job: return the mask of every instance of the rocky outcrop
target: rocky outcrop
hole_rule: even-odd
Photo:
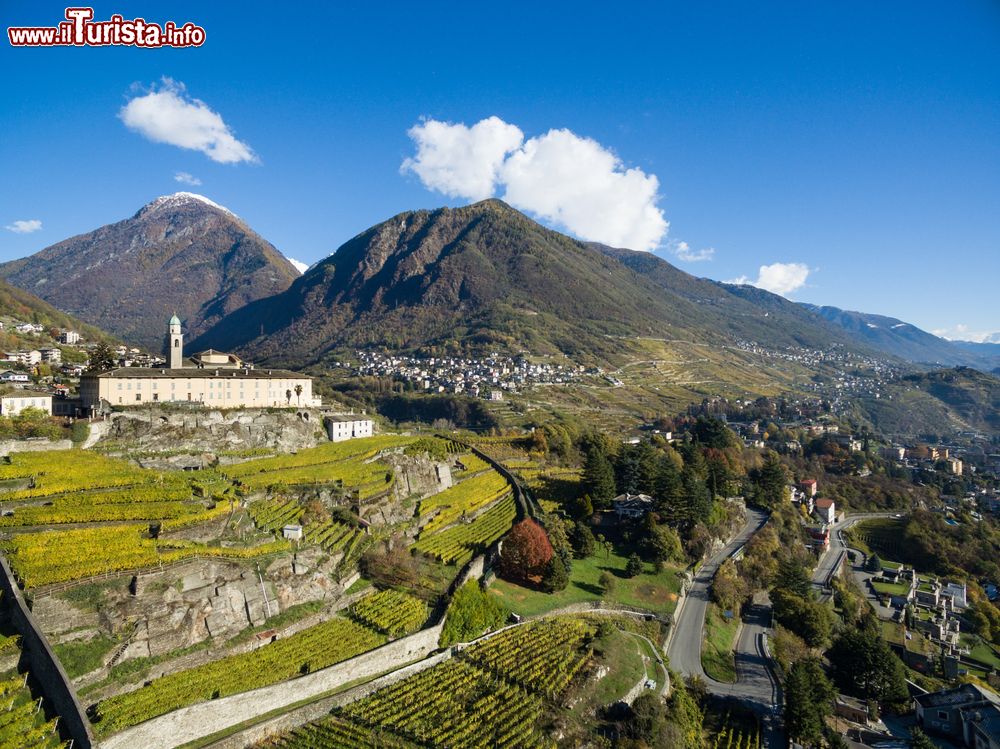
[[[36,597],[33,611],[42,628],[56,642],[94,638],[102,634],[116,637],[122,644],[106,658],[117,662],[125,659],[164,655],[202,642],[209,638],[221,642],[249,627],[265,624],[268,619],[299,603],[337,598],[344,590],[327,574],[335,561],[314,548],[300,553],[282,555],[258,571],[254,563],[196,560],[177,566],[132,577],[125,576],[97,586],[87,604],[82,602],[83,596],[73,591]]]
[[[161,407],[143,411],[116,413],[110,417],[107,429],[99,443],[112,448],[117,444],[130,451],[141,450],[171,452],[175,457],[152,459],[148,467],[178,468],[203,466],[206,461],[214,462],[219,453],[260,449],[288,452],[311,447],[326,439],[322,429],[322,414],[317,410],[309,409],[285,410],[250,409],[226,411]]]

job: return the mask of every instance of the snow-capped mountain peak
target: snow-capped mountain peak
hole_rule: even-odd
[[[227,208],[202,195],[185,191],[181,191],[173,194],[159,197],[149,203],[141,209],[140,213],[148,213],[166,207],[174,207],[192,203],[200,203],[225,212],[236,218],[236,214]]]

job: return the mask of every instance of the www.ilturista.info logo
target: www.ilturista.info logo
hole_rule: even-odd
[[[203,28],[190,22],[180,25],[170,21],[161,24],[148,22],[141,18],[127,20],[122,16],[114,13],[108,21],[95,22],[93,7],[70,7],[65,10],[65,20],[53,27],[8,27],[7,32],[11,46],[37,47],[42,46],[133,46],[149,48],[202,46],[207,34]]]

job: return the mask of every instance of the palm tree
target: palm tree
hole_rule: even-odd
[[[297,404],[301,406],[301,400],[300,400],[302,392],[303,392],[303,388],[301,384],[297,384],[294,388],[295,393],[297,398]]]

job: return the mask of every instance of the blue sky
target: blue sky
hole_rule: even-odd
[[[370,225],[407,209],[464,204],[489,189],[552,225],[589,238],[645,244],[686,271],[711,278],[757,280],[799,300],[897,316],[927,329],[982,334],[1000,331],[996,292],[1000,271],[1000,4],[992,0],[937,2],[638,3],[618,8],[606,3],[303,3],[294,15],[287,4],[120,1],[93,5],[97,21],[116,13],[158,22],[195,22],[207,31],[203,47],[182,49],[0,47],[0,227],[0,260],[19,257],[75,234],[127,217],[152,198],[179,190],[199,192],[232,209],[288,256],[312,263]],[[211,148],[191,149],[152,140],[164,113],[139,107],[163,95],[195,114],[218,114],[224,132]],[[56,25],[66,5],[33,0],[2,0],[1,25]],[[179,184],[177,173],[191,174],[201,185]]]

